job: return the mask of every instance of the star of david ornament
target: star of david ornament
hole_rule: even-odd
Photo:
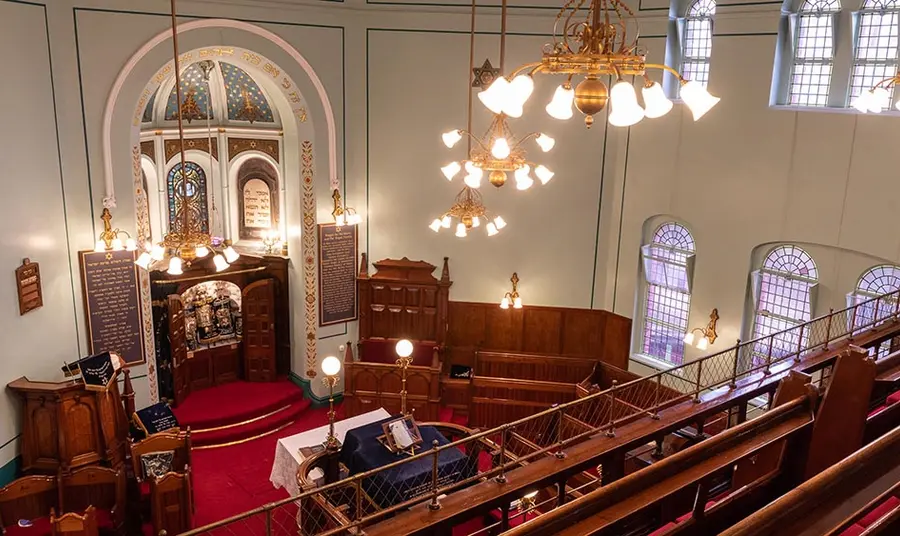
[[[482,89],[489,87],[494,80],[500,73],[500,69],[493,67],[489,59],[486,59],[481,67],[477,67],[473,68],[473,72],[474,78],[472,82],[472,87],[476,87]]]

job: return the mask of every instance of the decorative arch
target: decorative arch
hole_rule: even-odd
[[[236,191],[238,199],[238,235],[240,239],[260,239],[266,231],[279,228],[280,220],[280,210],[279,179],[277,169],[266,159],[259,157],[252,157],[243,161],[237,169]]]

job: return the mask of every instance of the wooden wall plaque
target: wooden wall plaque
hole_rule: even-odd
[[[43,305],[40,272],[38,263],[32,263],[29,258],[25,258],[22,265],[16,269],[17,292],[18,296],[20,316],[35,309],[39,308]]]
[[[356,269],[358,229],[355,225],[338,227],[334,224],[319,224],[319,310],[320,326],[357,320],[357,276]]]
[[[134,263],[138,251],[124,251],[101,252],[85,251],[79,252],[82,283],[90,349],[91,354],[107,351],[114,352],[121,356],[124,366],[131,366],[145,362],[142,332],[142,319],[140,307],[140,290],[138,268]]]

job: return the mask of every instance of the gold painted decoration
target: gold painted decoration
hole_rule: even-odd
[[[209,149],[210,143],[209,138],[205,137],[203,138],[192,138],[184,140],[184,145],[185,151],[190,150],[195,150],[210,153]],[[179,153],[181,148],[179,139],[164,140],[164,149],[166,163]],[[212,157],[218,160],[218,152],[217,141],[214,137],[212,140]]]
[[[317,315],[316,311],[317,293],[317,275],[316,265],[317,245],[316,218],[316,206],[314,192],[314,173],[313,148],[311,140],[302,141],[301,155],[303,191],[303,220],[302,245],[304,284],[306,296],[305,311],[306,341],[306,376],[310,378],[316,377]]]
[[[152,140],[140,141],[140,153],[148,157],[151,161],[155,162],[155,145]]]
[[[280,160],[277,140],[245,138],[238,138],[228,137],[228,159],[232,160],[241,153],[249,151],[260,151],[271,157],[277,162]]]

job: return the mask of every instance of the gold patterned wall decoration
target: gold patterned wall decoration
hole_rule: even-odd
[[[156,162],[155,155],[155,146],[154,141],[150,140],[140,141],[140,153],[148,157],[152,162]]]
[[[240,154],[244,152],[253,150],[262,152],[273,158],[277,162],[279,162],[279,156],[278,141],[273,139],[232,138],[228,137],[228,157],[230,161]]]
[[[302,248],[305,294],[306,366],[306,376],[310,378],[316,377],[317,316],[316,308],[317,302],[317,276],[316,263],[317,247],[316,206],[314,192],[314,173],[313,150],[311,141],[303,140],[301,153],[303,192],[302,224]]]
[[[209,153],[209,140],[207,137],[199,138],[185,139],[185,150],[196,150]],[[180,152],[180,142],[176,139],[164,140],[165,161],[168,162]],[[212,138],[212,156],[218,160],[218,154],[217,139]]]

